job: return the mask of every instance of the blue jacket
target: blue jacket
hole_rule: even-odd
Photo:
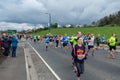
[[[18,41],[18,40],[14,35],[12,38],[12,47],[17,47]]]
[[[68,44],[68,37],[66,36],[65,35],[62,39],[62,41],[64,44]]]
[[[45,43],[49,43],[50,42],[48,37],[47,39],[46,37],[45,42]]]

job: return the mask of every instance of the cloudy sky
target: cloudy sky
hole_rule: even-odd
[[[107,15],[112,14],[120,10],[120,0],[0,0],[0,28],[7,27],[5,28],[10,28],[12,25],[12,28],[19,28],[23,29],[23,27],[26,28],[26,29],[31,27],[31,26],[40,24],[47,25],[49,17],[47,16],[49,15],[44,13],[51,13],[52,19],[52,23],[56,23],[56,22],[62,25],[69,24],[89,24],[94,21],[98,20],[103,17]],[[26,26],[28,27],[25,27]]]

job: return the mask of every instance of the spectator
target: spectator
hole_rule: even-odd
[[[4,42],[2,38],[0,38],[0,56],[3,55],[4,49]]]
[[[9,40],[7,34],[3,36],[4,44],[5,51],[4,52],[4,56],[8,56],[9,50]]]
[[[16,57],[16,52],[18,41],[18,40],[15,35],[15,33],[12,37],[12,57]]]

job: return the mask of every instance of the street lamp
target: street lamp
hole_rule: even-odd
[[[51,13],[46,13],[44,14],[48,14],[49,18],[48,26],[49,28],[49,33],[50,33],[51,21]]]

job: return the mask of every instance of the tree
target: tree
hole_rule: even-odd
[[[94,20],[92,23],[92,26],[96,26],[96,22]]]
[[[118,13],[111,14],[108,16],[104,16],[106,17],[99,19],[101,20],[96,21],[98,22],[98,26],[113,25],[113,26],[116,25],[120,25],[120,11],[116,12]],[[92,24],[94,23],[93,21]]]
[[[51,24],[52,29],[53,28],[57,28],[58,27],[58,23],[53,23],[55,24]]]

